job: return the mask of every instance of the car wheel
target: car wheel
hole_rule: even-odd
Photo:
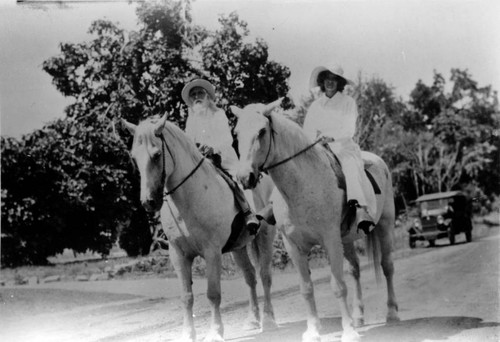
[[[472,240],[472,232],[473,231],[469,230],[465,232],[466,237],[466,241],[469,242],[473,241]]]
[[[455,243],[455,235],[451,229],[448,232],[448,236],[450,241],[450,245],[454,245]]]
[[[409,240],[409,247],[412,249],[416,247],[416,240],[412,237],[410,235]]]
[[[435,241],[433,238],[432,240],[428,240],[429,244],[430,247],[434,247],[435,245]]]

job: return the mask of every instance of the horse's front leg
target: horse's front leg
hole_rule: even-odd
[[[302,251],[291,241],[285,235],[283,240],[286,248],[289,253],[294,265],[298,269],[300,281],[300,290],[306,305],[307,317],[307,330],[302,334],[302,342],[317,342],[321,341],[319,332],[320,328],[320,322],[317,311],[315,300],[313,283],[311,279],[309,266],[307,256],[307,254]]]
[[[223,336],[224,330],[222,322],[220,310],[221,298],[221,280],[222,258],[221,250],[212,249],[204,250],[204,257],[206,262],[207,282],[207,296],[211,309],[211,317],[210,330],[204,340],[206,342],[220,342],[224,341]]]
[[[360,279],[360,272],[359,259],[354,246],[354,242],[344,243],[344,256],[349,264],[349,272],[352,276],[355,282],[356,287],[353,298],[353,311],[352,313],[353,323],[355,327],[359,327],[364,325],[364,306],[362,296],[362,289]]]
[[[255,269],[250,260],[249,256],[247,252],[247,248],[243,248],[232,252],[235,261],[239,268],[242,270],[245,281],[248,287],[249,293],[249,311],[247,320],[244,328],[248,330],[260,328],[260,317],[256,287],[257,282],[256,277],[256,273]]]
[[[343,329],[341,342],[357,342],[360,338],[359,334],[354,330],[352,318],[350,314],[347,302],[347,288],[343,276],[343,246],[341,242],[340,231],[334,231],[329,236],[325,237],[323,243],[329,258],[330,266],[332,275],[331,280],[331,284],[334,295],[339,301],[342,318],[342,327]]]
[[[191,269],[194,258],[184,256],[174,243],[170,243],[170,258],[178,277],[181,281],[183,310],[183,329],[181,341],[190,342],[196,342],[196,336],[193,317],[193,308],[194,298],[192,288],[192,274]]]
[[[264,230],[262,230],[256,238],[253,244],[257,244],[256,248],[259,253],[259,260],[258,260],[260,276],[262,283],[264,295],[264,303],[262,323],[262,331],[270,331],[278,328],[278,326],[275,319],[274,310],[271,299],[272,273],[273,245],[274,238],[276,234],[276,230],[275,226],[267,225]]]
[[[273,243],[276,233],[276,227],[267,223],[262,220],[260,232],[252,242],[249,249],[251,259],[258,269],[262,283],[264,295],[264,301],[263,314],[261,322],[261,330],[266,331],[275,330],[278,326],[275,320],[274,311],[271,300],[272,272],[273,248]],[[252,193],[256,211],[258,212],[269,204],[272,191],[274,188],[274,184],[269,176],[265,175],[258,184],[256,188],[252,190]]]

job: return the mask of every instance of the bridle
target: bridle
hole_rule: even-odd
[[[154,135],[161,139],[162,143],[162,183],[165,184],[166,175],[165,148],[167,149],[169,154],[170,154],[171,158],[174,163],[174,169],[175,167],[175,160],[168,146],[162,133],[157,134]],[[168,196],[172,194],[186,182],[199,168],[205,159],[203,156],[194,169],[177,185],[169,191],[165,191],[164,196],[164,202]]]
[[[272,119],[270,115],[266,116],[269,122],[269,131],[270,139],[268,151],[265,159],[261,166],[258,167],[259,173],[266,172],[271,169],[283,164],[291,160],[315,146],[318,143],[322,141],[322,139],[318,139],[311,144],[291,156],[284,159],[280,161],[270,165],[266,167],[264,166],[268,160],[271,150],[271,146],[274,142],[274,135],[277,135],[276,131],[273,128]]]

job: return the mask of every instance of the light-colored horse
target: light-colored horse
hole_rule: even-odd
[[[192,342],[196,341],[193,317],[192,263],[196,256],[202,256],[206,262],[206,271],[208,286],[207,295],[211,308],[211,325],[205,341],[223,341],[223,326],[220,313],[221,293],[221,269],[222,251],[231,236],[233,220],[238,212],[231,189],[210,161],[205,160],[192,141],[184,132],[164,118],[158,120],[148,119],[137,125],[124,121],[125,126],[135,135],[131,154],[141,175],[141,202],[148,211],[161,210],[162,223],[169,241],[169,251],[171,260],[181,282],[183,293],[182,297],[184,313],[182,340]],[[276,328],[273,309],[271,302],[271,276],[272,244],[275,234],[275,226],[267,225],[263,220],[260,233],[254,238],[243,228],[230,250],[236,262],[243,272],[245,281],[249,288],[250,305],[247,328],[260,328],[264,330]],[[253,191],[255,204],[258,210],[266,205],[271,193],[272,181],[268,177],[268,182],[259,189]],[[261,323],[256,290],[256,267],[260,272],[264,293],[264,309]],[[168,193],[164,202],[164,188]],[[235,220],[243,223],[242,218]]]
[[[329,157],[325,148],[311,141],[297,124],[272,110],[279,104],[279,100],[269,105],[250,105],[242,109],[232,106],[232,111],[239,118],[236,128],[241,156],[238,173],[238,178],[246,188],[256,185],[260,170],[267,170],[274,182],[281,196],[273,196],[273,205],[278,227],[283,230],[285,245],[300,276],[300,288],[307,307],[307,329],[303,336],[303,341],[320,341],[320,322],[317,312],[307,256],[312,247],[318,244],[322,246],[328,255],[331,270],[334,295],[339,299],[343,326],[342,341],[358,341],[360,336],[353,327],[364,324],[359,262],[353,243],[355,232],[343,239],[341,237],[341,227],[346,224],[347,206],[340,165],[333,159]],[[393,287],[393,277],[394,269],[391,257],[392,239],[392,231],[394,227],[394,213],[393,192],[390,173],[385,163],[375,155],[366,153],[362,155],[370,160],[372,173],[382,191],[382,195],[377,195],[377,205],[376,228],[368,236],[367,242],[372,249],[374,265],[378,271],[380,261],[387,281],[388,307],[387,321],[398,321],[398,309]],[[356,283],[352,317],[346,301],[347,289],[343,277],[343,253],[350,264]]]

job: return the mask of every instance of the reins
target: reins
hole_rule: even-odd
[[[168,196],[172,194],[186,182],[199,168],[205,159],[205,157],[202,157],[202,158],[193,170],[176,186],[172,189],[164,193],[164,201],[166,201]],[[173,161],[175,162],[172,154],[166,142],[162,133],[157,136],[162,140],[162,157],[163,155],[162,164],[163,168],[162,175],[162,181],[164,184],[166,176],[165,155],[165,150],[164,152],[165,147],[166,147]]]
[[[269,122],[270,132],[270,140],[269,147],[265,160],[262,165],[259,169],[260,172],[269,170],[285,163],[293,159],[303,153],[307,151],[313,147],[318,143],[322,141],[322,139],[318,139],[314,142],[291,156],[286,158],[267,167],[264,167],[270,154],[271,149],[271,145],[274,141],[274,134],[276,134],[272,126],[272,121],[270,115],[268,118]]]

